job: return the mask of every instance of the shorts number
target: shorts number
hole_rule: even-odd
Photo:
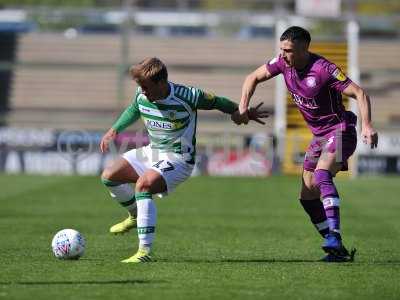
[[[161,170],[162,172],[166,172],[171,171],[175,169],[173,165],[168,161],[167,161],[164,163],[168,166],[161,168],[161,164],[163,164],[164,160],[160,160],[160,161],[153,165],[153,167],[154,167]]]

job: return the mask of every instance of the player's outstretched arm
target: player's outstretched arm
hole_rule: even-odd
[[[199,100],[197,104],[197,108],[207,110],[216,109],[220,111],[231,115],[231,120],[238,125],[242,124],[238,108],[238,104],[225,97],[219,96],[209,93],[204,92],[203,96]],[[249,119],[264,125],[266,123],[262,119],[269,117],[269,111],[262,107],[263,102],[258,105],[250,108],[246,114]]]
[[[362,125],[361,135],[364,143],[369,144],[372,149],[376,148],[378,144],[378,135],[377,131],[373,128],[371,114],[371,104],[369,96],[365,92],[361,87],[354,83],[352,83],[343,90],[343,94],[356,99],[361,116],[361,127]]]
[[[246,77],[242,86],[242,92],[239,107],[240,124],[247,124],[249,120],[248,111],[250,100],[255,91],[256,87],[259,83],[267,80],[273,77],[272,76],[267,69],[265,65],[262,65],[254,71],[248,75]]]

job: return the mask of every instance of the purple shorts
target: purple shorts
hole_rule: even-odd
[[[322,137],[318,137],[314,136],[306,152],[304,161],[303,166],[304,170],[314,172],[317,165],[319,159],[327,152],[332,153],[336,153],[336,161],[342,164],[342,171],[348,171],[348,163],[347,161],[354,152],[356,148],[357,142],[357,135],[356,130],[354,126],[348,126],[345,131],[335,130],[327,134]]]

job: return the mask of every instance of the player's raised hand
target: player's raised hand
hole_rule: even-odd
[[[262,120],[261,119],[269,118],[270,112],[264,107],[262,107],[263,103],[263,101],[256,106],[254,107],[250,107],[250,109],[248,111],[248,116],[249,120],[251,120],[261,124],[263,125],[267,124]]]
[[[378,134],[372,126],[362,126],[362,130],[361,134],[364,144],[368,144],[372,147],[370,148],[373,149],[377,147],[378,143]]]
[[[102,153],[104,153],[108,151],[109,147],[109,143],[115,139],[117,135],[117,133],[115,129],[111,128],[106,133],[102,138],[100,144],[100,149]]]
[[[238,110],[231,114],[231,119],[236,125],[247,124],[249,120],[248,113],[247,111],[242,114],[241,114],[239,110]]]

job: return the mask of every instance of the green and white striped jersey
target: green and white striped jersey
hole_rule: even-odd
[[[170,93],[168,97],[164,99],[151,102],[147,98],[141,91],[140,87],[136,90],[136,94],[132,102],[113,126],[118,133],[140,118],[142,119],[150,137],[150,147],[165,152],[171,152],[184,154],[189,163],[194,163],[196,148],[196,139],[197,109],[218,109],[226,113],[232,113],[237,109],[237,105],[228,99],[211,94],[197,88],[181,85],[169,82],[170,88]]]

